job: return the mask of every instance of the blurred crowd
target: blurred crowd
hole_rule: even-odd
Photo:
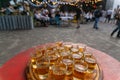
[[[48,7],[50,6],[45,5],[41,7],[37,8],[33,7],[27,2],[20,2],[15,5],[8,4],[7,7],[1,7],[0,11],[0,15],[29,15],[33,17],[35,23],[38,22],[42,25],[47,27],[50,23],[50,25],[56,24],[54,25],[60,25],[62,20],[65,19],[64,21],[67,20],[69,20],[77,23],[77,27],[75,28],[79,29],[80,27],[80,23],[85,24],[83,23],[88,23],[92,21],[94,21],[93,28],[95,29],[99,29],[98,24],[99,21],[105,23],[113,23],[117,25],[116,30],[115,28],[111,34],[112,37],[114,33],[118,31],[117,37],[119,37],[120,39],[120,9],[119,4],[114,10],[112,9],[104,10],[103,11],[102,6],[98,8],[96,6],[96,9],[88,10],[89,11],[83,10],[84,9],[80,6],[75,6],[70,8],[73,8],[69,10],[62,10],[65,9],[65,5],[63,8],[62,5],[57,6],[59,7],[53,8]],[[71,19],[73,20],[70,20]]]
[[[43,6],[44,7],[38,8],[34,8],[32,9],[28,2],[20,2],[15,5],[8,4],[6,8],[2,7],[0,10],[0,15],[30,15],[31,11],[32,13],[32,14],[37,21],[46,22],[48,23],[48,21],[51,25],[53,22],[57,23],[58,25],[59,23],[59,20],[61,16],[62,16],[68,17],[67,16],[73,17],[74,20],[78,19],[77,18],[77,10],[76,12],[77,8],[73,8],[75,9],[76,9],[76,10],[68,11],[66,11],[60,10],[60,7],[52,8],[51,9]],[[101,9],[102,14],[100,18],[101,23],[102,22],[106,22],[110,23],[112,18],[113,19],[115,24],[116,22],[116,20],[118,15],[120,11],[120,9],[118,5],[117,8],[116,7],[113,11],[112,9],[104,10]],[[85,23],[89,22],[94,21],[95,17],[94,13],[95,11],[96,10],[91,10],[85,11],[81,9],[83,8],[78,9],[80,10],[79,15],[80,15],[80,19],[81,23]],[[54,21],[58,21],[58,22],[56,22]]]
[[[22,2],[20,2],[15,5],[11,5],[10,3],[6,5],[8,6],[4,8],[5,7],[1,7],[0,11],[0,15],[29,15],[30,8],[28,3]]]

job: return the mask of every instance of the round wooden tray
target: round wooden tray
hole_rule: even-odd
[[[84,80],[103,80],[103,73],[101,68],[97,63],[94,73],[86,75],[87,79]],[[36,72],[34,72],[36,71],[32,69],[32,65],[30,63],[27,67],[26,72],[27,80],[40,80]],[[73,79],[72,75],[68,76],[67,77],[66,75],[65,80],[80,80],[78,79]],[[47,79],[45,80],[53,80],[51,74],[50,76],[50,72],[49,75]]]

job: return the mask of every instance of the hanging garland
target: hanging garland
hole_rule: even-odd
[[[49,7],[54,8],[55,8],[59,5],[57,1],[55,1],[57,3],[53,5],[48,2],[46,1],[48,0],[44,0],[47,4]],[[55,2],[53,1],[51,0],[52,3]]]
[[[60,4],[52,5],[49,3],[47,3],[48,6],[52,8],[55,8]]]
[[[56,1],[56,5],[55,3],[54,5],[49,2],[46,1],[48,0],[43,0],[41,4],[39,5],[37,5],[33,3],[29,0],[27,0],[29,4],[35,7],[41,7],[45,4],[46,4],[50,7],[52,8],[56,8],[59,4],[65,4],[63,5],[68,4],[73,4],[70,2],[66,2]],[[53,0],[52,3],[54,2]]]
[[[43,0],[42,3],[43,4],[37,5],[33,3],[29,0],[27,0],[29,4],[33,6],[34,7],[42,7],[43,6],[45,1]]]
[[[52,8],[56,8],[59,4],[51,5],[53,4],[47,3],[48,6]]]
[[[43,0],[42,3],[43,4],[37,5],[33,3],[29,0],[26,0],[30,3],[29,4],[35,7],[41,7],[45,4],[46,4],[50,7],[52,8],[56,8],[59,4],[57,4],[53,5],[47,2],[47,0]]]

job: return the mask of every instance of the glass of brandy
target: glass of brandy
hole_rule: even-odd
[[[37,60],[37,73],[39,77],[40,80],[47,79],[49,71],[49,64],[50,64],[49,60],[47,56],[42,56],[39,60],[38,62]]]
[[[72,54],[72,57],[74,62],[79,61],[82,59],[83,54],[81,53],[82,54],[78,53],[80,54],[75,53],[77,54]]]
[[[79,52],[79,49],[75,47],[73,47],[72,49],[71,47],[71,52],[74,54]]]
[[[66,75],[71,75],[73,71],[73,59],[68,57],[69,58],[64,58],[63,57],[62,62],[66,67],[65,66],[66,69]]]
[[[85,51],[84,53],[85,57],[92,57],[93,56],[91,52]]]
[[[56,42],[55,44],[57,47],[61,47],[63,45],[63,41],[58,41],[60,42]]]
[[[53,80],[65,80],[65,71],[66,71],[65,67],[64,67],[60,64],[56,63],[58,64],[53,65],[52,72]]]
[[[88,71],[89,73],[93,73],[96,67],[96,63],[97,63],[95,58],[93,56],[91,57],[85,57],[85,61],[88,65]]]
[[[88,68],[88,66],[86,62],[82,61],[77,61],[74,63],[73,76],[73,80],[84,80],[86,73],[86,72]]]
[[[52,69],[52,65],[54,65],[58,60],[58,56],[54,54],[55,55],[48,55],[48,57],[50,64],[49,69]]]
[[[78,43],[78,48],[81,53],[85,52],[86,48],[86,45],[81,43],[79,45]]]
[[[72,47],[72,44],[70,43],[64,43],[63,46],[64,44],[65,51],[69,52]]]
[[[37,68],[36,63],[38,59],[42,57],[42,53],[37,54],[39,53],[35,50],[37,49],[34,49],[31,53],[30,55],[31,59],[30,57],[31,64],[33,69]]]

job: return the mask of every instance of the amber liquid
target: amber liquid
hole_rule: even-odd
[[[59,47],[59,53],[64,52],[65,51],[64,47]]]
[[[49,71],[49,65],[44,64],[40,64],[42,65],[39,65],[37,69],[38,73],[38,74],[43,75],[48,73]]]
[[[66,51],[69,51],[72,47],[72,45],[64,45]]]
[[[45,49],[43,48],[41,49],[36,49],[36,54],[42,54],[42,56],[45,52]]]
[[[57,71],[53,71],[53,76],[54,80],[64,80],[65,78],[65,72],[62,70],[55,70]]]
[[[85,50],[85,48],[84,47],[81,47],[80,46],[79,51],[83,53]]]
[[[90,70],[94,70],[96,66],[96,60],[94,58],[89,57],[85,58],[86,63],[87,61],[88,67]]]
[[[86,68],[84,65],[76,64],[75,65],[73,73],[73,80],[75,80],[76,77],[76,79],[80,79],[84,80],[85,75],[86,73],[85,74]]]
[[[48,78],[49,68],[49,64],[43,63],[42,64],[38,64],[37,67],[37,73],[40,80],[42,80]]]
[[[41,53],[39,54],[33,54],[31,58],[31,61],[33,65],[36,65],[36,62],[40,60],[38,59],[41,59],[42,55]]]
[[[72,74],[73,66],[73,60],[68,59],[64,59],[62,60],[63,64],[67,65],[66,66],[66,75],[71,75]]]
[[[90,52],[85,51],[84,54],[85,57],[92,57],[92,53]]]
[[[57,62],[58,58],[56,55],[51,55],[50,57],[49,55],[50,64],[49,69],[52,69],[52,65],[53,65]]]
[[[89,53],[85,53],[85,55],[84,53],[85,57],[91,57],[93,55]]]
[[[50,63],[53,64],[57,61],[58,57],[56,55],[52,55],[48,58],[50,59]]]

